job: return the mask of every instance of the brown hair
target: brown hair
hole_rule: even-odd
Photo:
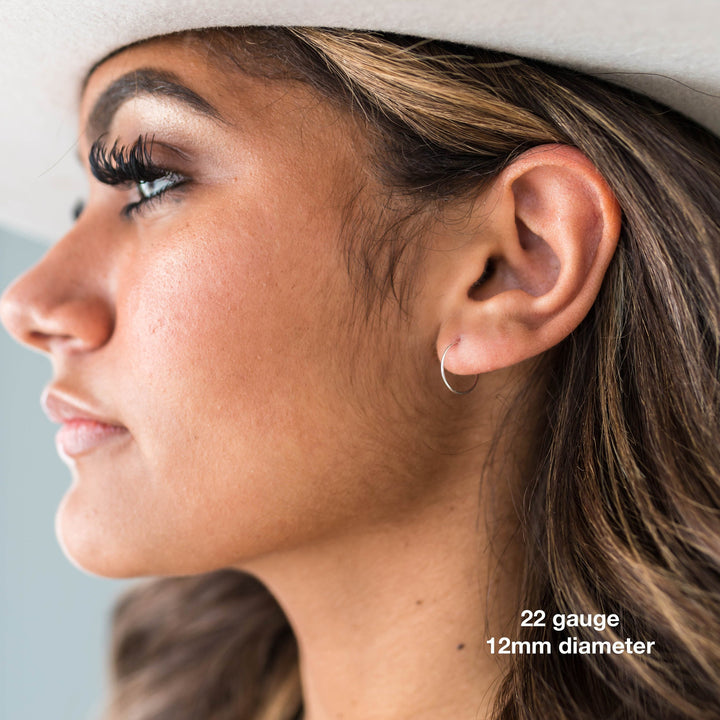
[[[654,639],[653,654],[513,655],[496,699],[496,720],[621,718],[701,719],[720,718],[720,445],[718,439],[720,340],[720,141],[688,120],[646,98],[570,70],[457,45],[390,35],[304,28],[205,31],[185,34],[247,71],[299,79],[361,119],[375,149],[374,170],[390,194],[399,193],[418,208],[478,189],[522,152],[541,143],[560,142],[579,148],[595,165],[614,191],[624,214],[620,242],[597,301],[582,324],[543,360],[544,418],[520,519],[526,550],[521,607],[541,608],[547,613],[618,613],[623,636],[582,627],[573,632],[580,640]],[[106,720],[208,719],[291,720],[302,713],[294,638],[280,610],[259,582],[229,569],[196,577],[162,579],[142,583],[119,602],[114,617],[113,682]],[[348,240],[348,264],[368,302],[405,297],[413,275],[400,260],[416,253],[405,227],[411,212],[391,227],[354,228]],[[519,640],[552,640],[551,623],[525,629]]]

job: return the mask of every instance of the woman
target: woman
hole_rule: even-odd
[[[713,134],[646,98],[569,70],[467,47],[403,36],[305,28],[191,30],[122,48],[89,70],[80,105],[80,151],[91,185],[74,227],[2,297],[2,321],[20,341],[50,354],[55,375],[43,399],[75,481],[57,513],[57,532],[66,554],[87,571],[113,577],[156,576],[120,602],[115,620],[114,683],[107,718],[720,718],[719,471],[718,430],[720,143]]]

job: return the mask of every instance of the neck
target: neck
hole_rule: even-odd
[[[456,474],[450,478],[438,478],[438,486],[449,490],[427,506],[405,514],[401,521],[375,527],[278,556],[259,559],[244,568],[262,579],[285,610],[299,643],[305,720],[426,720],[488,718],[501,668],[497,657],[490,654],[486,640],[517,619],[510,598],[516,595],[517,548],[509,541],[507,508],[482,499],[476,471],[463,480]],[[486,487],[496,486],[486,476]]]

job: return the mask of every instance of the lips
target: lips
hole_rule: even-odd
[[[75,458],[91,452],[103,446],[129,436],[129,432],[127,428],[78,401],[72,401],[52,390],[47,390],[43,395],[41,403],[46,414],[51,421],[62,425],[56,436],[56,445],[61,456]]]

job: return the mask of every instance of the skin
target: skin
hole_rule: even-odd
[[[369,170],[367,139],[355,122],[299,84],[253,78],[209,64],[203,51],[163,39],[132,48],[103,63],[89,78],[80,106],[80,156],[86,159],[97,133],[87,121],[102,91],[127,72],[146,67],[171,71],[220,112],[215,120],[172,98],[142,94],[121,104],[106,132],[110,143],[132,144],[139,134],[155,137],[154,159],[192,179],[129,219],[121,209],[139,198],[136,187],[110,187],[91,178],[87,205],[72,230],[2,296],[0,317],[17,339],[49,355],[53,366],[52,392],[128,429],[92,451],[68,461],[74,479],[57,512],[57,534],[69,559],[88,572],[114,577],[187,574],[234,566],[258,575],[282,603],[299,640],[306,718],[471,718],[487,714],[500,665],[487,651],[486,637],[516,631],[515,596],[521,548],[514,538],[513,494],[521,491],[526,437],[532,436],[532,406],[520,431],[500,436],[500,457],[513,462],[488,465],[482,487],[479,476],[506,405],[528,373],[528,360],[566,337],[591,306],[614,248],[620,216],[600,178],[576,151],[559,148],[521,158],[477,198],[426,224],[427,259],[418,269],[411,312],[406,319],[387,301],[376,323],[358,321],[357,292],[348,274],[341,239],[350,195],[377,209],[383,192]],[[465,376],[483,372],[474,394],[456,399],[440,383],[438,358],[456,340],[445,367]],[[474,298],[469,291],[490,256],[498,259],[498,271]],[[557,209],[538,201],[548,185],[554,202],[567,201],[561,233]],[[459,388],[469,379],[450,376]]]

